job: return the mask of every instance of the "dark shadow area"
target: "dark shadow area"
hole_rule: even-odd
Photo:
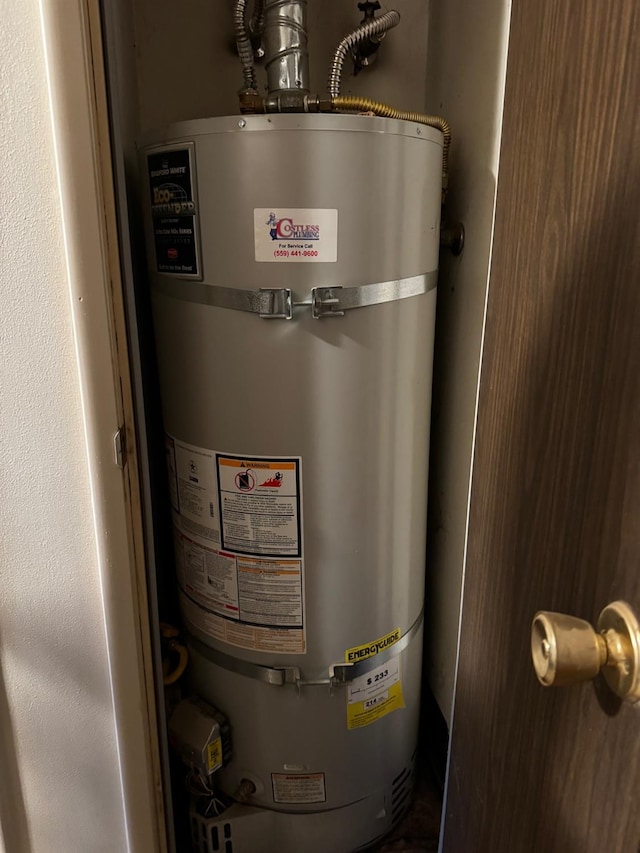
[[[30,840],[25,802],[22,790],[20,771],[12,722],[11,711],[8,700],[3,671],[0,664],[0,833],[7,853],[31,853],[32,849]]]
[[[381,853],[435,853],[438,849],[440,821],[442,805],[442,790],[429,767],[423,764],[418,771],[414,796],[410,809],[398,826],[377,850]]]
[[[613,717],[619,714],[623,706],[623,701],[616,695],[612,692],[603,676],[599,675],[593,682],[593,690],[597,701],[600,707],[608,716]]]
[[[446,723],[437,703],[427,684],[423,678],[421,705],[419,742],[414,793],[407,813],[390,835],[375,849],[376,853],[432,853],[438,850],[439,836],[448,747],[448,732]]]

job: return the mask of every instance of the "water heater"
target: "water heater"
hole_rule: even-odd
[[[145,141],[141,151],[149,271],[162,398],[180,606],[190,651],[189,689],[229,722],[230,745],[223,758],[220,740],[210,743],[212,811],[204,794],[191,808],[194,850],[279,853],[356,850],[371,845],[394,825],[407,808],[413,779],[420,699],[429,423],[444,140],[441,131],[419,122],[366,115],[291,112],[203,119],[177,124]]]

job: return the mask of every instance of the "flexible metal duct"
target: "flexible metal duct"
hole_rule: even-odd
[[[266,55],[266,66],[269,95],[289,91],[301,93],[309,93],[309,73],[306,20],[307,0],[266,0],[264,12],[265,17],[264,40]]]
[[[401,17],[397,11],[392,10],[366,22],[360,26],[354,31],[341,40],[334,53],[331,64],[328,82],[328,93],[334,98],[340,95],[340,84],[343,64],[348,52],[369,39],[382,36],[390,29],[398,25]]]

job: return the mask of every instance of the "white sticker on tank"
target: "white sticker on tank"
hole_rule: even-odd
[[[301,263],[336,262],[338,249],[338,210],[333,209],[261,208],[254,210],[254,232],[255,258],[256,262]]]
[[[271,773],[274,802],[288,804],[305,804],[326,802],[325,773]]]
[[[177,578],[181,589],[197,604],[213,613],[254,626],[281,628],[303,628],[302,590],[302,563],[300,559],[275,559],[238,555],[202,545],[183,533],[176,525],[174,532]]]
[[[176,524],[174,528],[174,539],[177,575],[179,584],[186,594],[203,607],[232,619],[238,620],[240,616],[236,559],[235,555],[202,545],[183,533]]]
[[[217,483],[214,451],[194,446],[167,435],[166,442],[167,465],[172,506],[179,519],[181,529],[203,540],[218,543],[220,539],[220,529],[217,498]]]
[[[215,614],[199,606],[181,590],[179,594],[182,613],[187,622],[209,637],[235,647],[260,652],[284,654],[304,654],[306,651],[305,628],[281,628],[255,626]]]

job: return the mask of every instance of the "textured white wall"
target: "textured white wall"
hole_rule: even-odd
[[[7,853],[120,853],[127,849],[86,449],[65,262],[39,9],[37,0],[5,1],[0,16],[0,52],[4,66],[0,82],[1,231],[0,274],[0,531],[0,835]]]

